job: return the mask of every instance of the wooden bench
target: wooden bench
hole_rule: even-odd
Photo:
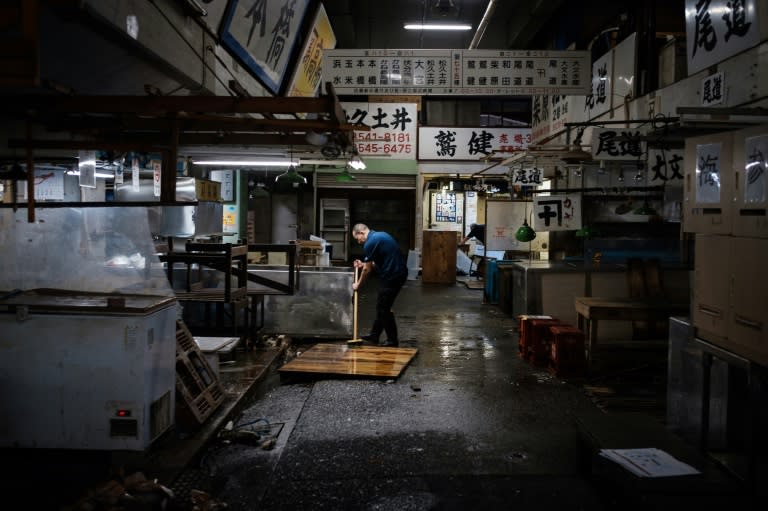
[[[671,302],[662,298],[649,298],[645,299],[627,298],[575,297],[575,304],[578,328],[584,332],[586,341],[586,357],[588,365],[597,342],[598,328],[598,321],[603,320],[644,321],[650,322],[662,320],[677,315],[687,315],[689,311],[689,303]]]

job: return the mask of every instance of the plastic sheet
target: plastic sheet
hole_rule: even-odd
[[[153,239],[149,229],[148,212],[145,208],[129,207],[105,207],[101,208],[61,208],[39,209],[36,213],[36,222],[28,223],[26,210],[22,209],[15,212],[9,209],[0,210],[0,260],[2,264],[0,275],[0,291],[25,290],[44,288],[103,293],[126,293],[171,296],[173,292],[155,250]]]

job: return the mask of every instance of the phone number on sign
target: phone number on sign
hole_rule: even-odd
[[[409,154],[413,152],[413,148],[411,144],[370,144],[358,143],[358,152],[362,154]]]

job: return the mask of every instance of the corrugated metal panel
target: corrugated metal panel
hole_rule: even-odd
[[[357,180],[350,182],[340,182],[336,181],[337,174],[316,174],[315,178],[316,180],[315,184],[317,188],[342,188],[365,189],[415,189],[416,185],[416,175],[369,174],[363,174],[359,172],[354,174]]]

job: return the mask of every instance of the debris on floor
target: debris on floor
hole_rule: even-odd
[[[142,472],[136,472],[119,480],[115,479],[105,482],[91,489],[87,490],[86,494],[73,505],[63,508],[63,511],[137,511],[161,509],[165,509],[168,503],[174,496],[172,491],[155,480],[148,480]]]

